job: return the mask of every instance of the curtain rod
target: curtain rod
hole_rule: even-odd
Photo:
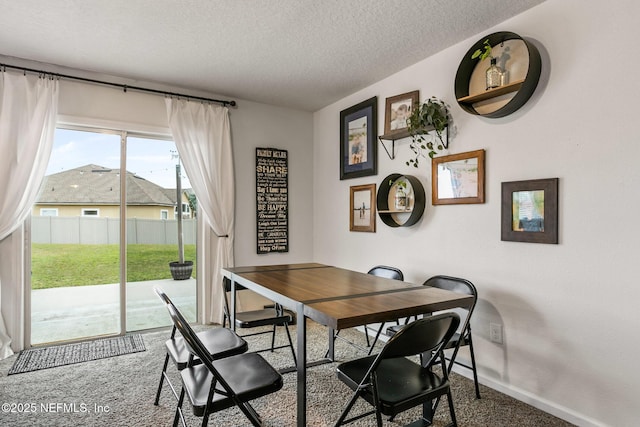
[[[224,106],[236,106],[236,100],[221,100],[170,92],[135,86],[110,82],[94,79],[79,77],[52,72],[5,64],[0,63],[0,70],[11,69],[20,70],[24,72],[30,72],[54,76],[54,77],[80,81],[109,86],[121,88],[125,92],[128,90],[132,90],[156,94],[166,96],[172,96],[194,100],[218,103]]]

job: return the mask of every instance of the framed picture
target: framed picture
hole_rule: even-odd
[[[376,96],[340,112],[340,180],[373,175],[377,175],[377,97]]]
[[[502,183],[502,215],[501,240],[510,241],[558,244],[558,178],[532,180]]]
[[[413,109],[416,104],[419,104],[419,90],[414,91],[392,97],[386,99],[385,120],[385,124],[384,135],[386,136],[404,133],[408,132],[407,120],[411,114]]]
[[[432,205],[458,204],[477,204],[484,203],[484,177],[485,149],[457,154],[432,158]]]
[[[375,203],[376,197],[376,184],[366,184],[368,185],[350,186],[350,231],[369,232],[376,232],[376,207]]]

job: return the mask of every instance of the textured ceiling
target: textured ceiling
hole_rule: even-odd
[[[0,55],[146,82],[311,111],[315,111],[475,34],[482,33],[491,27],[542,2],[541,0],[158,0],[0,0]]]

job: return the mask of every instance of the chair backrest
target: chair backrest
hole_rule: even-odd
[[[374,275],[380,277],[390,278],[391,279],[403,281],[404,277],[402,271],[397,268],[383,265],[378,265],[369,270],[368,274]]]
[[[455,309],[458,310],[463,310],[468,313],[462,325],[461,331],[467,331],[470,327],[470,319],[477,301],[477,290],[473,283],[465,279],[456,277],[441,275],[436,275],[426,280],[423,284],[425,286],[430,286],[462,294],[473,296],[473,301],[471,306],[467,308]]]
[[[190,364],[194,356],[199,358],[203,362],[216,378],[222,383],[225,388],[229,387],[212,364],[213,359],[206,347],[198,337],[182,314],[160,287],[153,287],[156,294],[165,302],[174,326],[173,329],[180,332],[184,340],[185,346],[191,354],[189,361]]]
[[[166,294],[162,289],[158,287],[154,287],[154,291],[160,298],[165,304],[172,304],[172,302]]]
[[[231,281],[229,278],[225,277],[223,277],[223,289],[225,293],[230,292],[231,290]],[[236,289],[237,291],[246,289],[245,287],[237,283],[236,284]]]
[[[228,277],[223,277],[222,287],[223,289],[223,309],[225,317],[223,320],[223,328],[226,324],[226,321],[229,320],[230,325],[230,306],[229,295],[228,295],[231,291],[231,281]],[[247,289],[245,287],[236,283],[236,291]]]
[[[470,317],[477,301],[477,290],[473,283],[465,279],[456,277],[441,275],[437,275],[426,280],[423,284],[425,286],[430,286],[462,294],[474,296],[472,305],[468,308]]]
[[[228,277],[223,277],[222,287],[223,289],[223,300],[224,304],[223,306],[224,314],[226,317],[223,323],[224,327],[226,323],[226,318],[230,318],[230,303],[228,294],[231,292],[231,281]],[[236,283],[236,291],[247,289],[245,287]]]
[[[422,285],[436,287],[442,289],[453,291],[453,292],[471,295],[477,298],[477,291],[474,285],[468,280],[456,277],[441,275],[437,275],[426,280]]]
[[[168,310],[174,325],[181,334],[184,340],[185,346],[192,356],[198,357],[214,376],[227,391],[231,390],[228,384],[222,377],[212,363],[213,359],[209,352],[184,317],[173,304],[167,304],[167,310]],[[190,357],[190,364],[193,359],[193,357]]]
[[[222,287],[223,289],[223,310],[225,317],[223,320],[223,327],[226,326],[226,321],[229,320],[230,325],[230,307],[231,305],[228,294],[231,292],[231,281],[228,277],[223,277]],[[273,307],[277,316],[282,316],[284,312],[283,307],[279,304],[275,303]],[[246,288],[240,284],[236,283],[236,291],[246,290]]]
[[[160,288],[156,286],[155,288],[154,286],[154,291],[165,304],[166,306],[170,305],[174,306],[172,302],[165,292]],[[175,338],[175,335],[177,330],[175,324],[172,328],[171,335],[170,333],[170,338]]]
[[[387,342],[381,351],[376,362],[386,359],[400,357],[406,357],[421,354],[427,352],[433,352],[432,362],[437,355],[448,342],[457,329],[460,323],[460,318],[458,314],[454,312],[448,312],[419,319],[406,325]]]

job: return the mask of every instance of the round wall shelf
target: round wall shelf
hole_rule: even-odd
[[[415,224],[422,217],[425,207],[425,194],[423,186],[417,178],[411,175],[391,174],[386,177],[379,186],[376,205],[379,216],[384,223],[391,227],[410,226]],[[406,182],[406,199],[405,205],[397,208],[394,202],[396,195],[400,182]]]
[[[538,84],[541,72],[541,59],[538,49],[531,43],[512,32],[497,32],[484,37],[474,44],[464,56],[459,66],[455,80],[455,94],[458,104],[466,111],[472,114],[490,118],[500,118],[515,112],[527,102],[534,92]],[[497,65],[506,71],[506,81],[499,87],[487,90],[485,84],[485,73],[490,64],[489,58],[482,61],[470,58],[477,49],[482,49],[486,39],[492,47],[493,56],[497,58]]]

